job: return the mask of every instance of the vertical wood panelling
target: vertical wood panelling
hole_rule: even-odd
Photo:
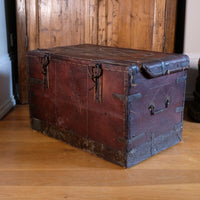
[[[162,52],[164,48],[164,44],[165,28],[165,12],[166,0],[154,0],[154,10],[153,27],[153,35],[152,33],[153,39],[152,46],[152,50],[156,51],[160,51]]]
[[[39,22],[40,48],[46,48],[56,46],[72,45],[76,44],[85,43],[90,43],[97,44],[97,26],[98,0],[85,0],[87,1],[79,0],[75,0],[77,1],[71,0],[40,0],[39,5]]]
[[[135,31],[132,31],[133,22],[133,9],[131,8],[135,8],[134,1],[131,1],[125,0],[125,4],[123,4],[122,0],[120,2],[119,12],[118,29],[118,46],[126,47],[129,48],[131,47],[131,43],[135,37]]]
[[[99,0],[98,11],[98,44],[101,45],[107,45],[107,22],[108,18],[107,20],[108,10],[108,1],[106,0],[101,0],[100,2]]]
[[[165,41],[164,52],[168,52],[169,53],[174,51],[175,35],[176,20],[176,16],[177,12],[176,13],[177,4],[177,0],[166,0],[166,4],[165,23]]]
[[[39,47],[38,34],[38,0],[32,0],[28,2],[26,2],[26,10],[27,28],[28,46],[28,50],[32,50],[37,48]]]
[[[51,27],[51,15],[55,13],[53,12],[52,7],[52,0],[39,0],[38,3],[38,8],[39,6],[38,12],[39,10],[38,18],[39,16],[39,28],[38,32],[39,36],[39,48],[47,48],[52,46],[51,41],[51,34],[52,36]]]
[[[84,22],[85,22],[84,29],[85,35],[84,33],[85,39],[85,43],[90,43],[90,7],[88,5],[90,4],[90,0],[85,0],[85,6],[84,15],[85,13],[84,18]]]
[[[85,12],[82,11],[85,11],[85,2],[81,0],[80,0],[79,15],[80,21],[81,19],[80,24],[80,28],[79,26],[80,30],[80,44],[86,43],[85,42]]]
[[[119,26],[119,8],[121,0],[108,0],[108,4],[107,23],[107,45],[110,46],[119,46],[118,43],[118,32],[120,27]],[[99,20],[101,20],[100,18]]]
[[[163,50],[163,42],[165,19],[165,0],[157,1],[159,0],[142,0],[138,1],[122,0],[109,0],[108,3],[108,20],[107,27],[108,31],[107,35],[108,39],[108,45],[112,46],[133,48],[138,49],[150,50],[161,51]],[[100,23],[101,25],[101,18]]]
[[[131,48],[148,50],[163,51],[165,47],[166,51],[172,51],[175,25],[176,4],[177,0],[112,0],[75,0],[31,0],[27,2],[28,33],[30,42],[29,50],[37,47],[44,48],[55,46],[68,45],[84,43],[88,43]]]
[[[55,46],[62,45],[62,40],[64,37],[63,33],[62,35],[62,29],[63,19],[62,12],[65,10],[62,10],[63,6],[62,3],[64,2],[61,0],[51,0],[51,11],[49,15],[50,15],[50,23],[49,21],[50,27],[50,46]],[[41,9],[41,13],[40,17],[42,21],[43,15],[42,10]],[[40,40],[44,40],[44,38],[40,38]]]
[[[153,0],[142,0],[138,1],[131,1],[129,12],[127,17],[129,17],[130,26],[129,31],[129,35],[128,39],[130,42],[127,47],[138,49],[150,50],[152,46],[152,37],[153,17],[154,11],[153,13],[154,7]],[[126,11],[126,7],[124,7],[124,14]],[[126,37],[126,35],[123,36]]]
[[[17,32],[17,36],[18,64],[18,70],[19,92],[20,102],[23,104],[28,102],[28,78],[26,64],[26,58],[27,44],[26,35],[27,33],[26,28],[27,30],[26,23],[26,4],[25,0],[17,0],[16,3],[16,14]]]
[[[85,12],[85,43],[97,44],[98,43],[97,39],[98,39],[97,33],[98,21],[98,0],[86,0],[85,3],[85,10],[82,12]]]
[[[111,0],[75,0],[31,0],[27,2],[27,12],[29,45],[29,49],[33,49],[38,47],[45,48],[56,46],[71,45],[75,44],[88,43],[131,48],[148,50],[172,52],[173,48],[175,27],[176,11],[176,6],[177,0]]]
[[[63,3],[62,16],[63,16],[62,21],[63,19],[62,28],[63,39],[62,40],[63,44],[61,44],[61,46],[66,45],[71,45],[72,43],[73,38],[71,33],[72,29],[71,25],[72,23],[71,14],[73,11],[71,10],[72,4],[71,6],[71,1],[68,0]]]

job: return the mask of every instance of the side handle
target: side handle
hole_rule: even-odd
[[[170,100],[168,98],[165,103],[165,107],[159,110],[155,110],[155,105],[151,104],[149,107],[150,113],[151,115],[155,115],[162,112],[167,110],[168,109],[170,104]]]

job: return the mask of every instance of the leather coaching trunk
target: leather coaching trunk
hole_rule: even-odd
[[[189,65],[189,58],[185,55],[170,54],[110,47],[91,45],[76,45],[78,46],[59,47],[48,49],[40,49],[29,51],[27,57],[29,72],[29,89],[30,93],[29,98],[31,122],[32,128],[36,130],[80,148],[114,163],[125,167],[129,167],[136,164],[161,151],[179,142],[182,136],[184,102],[186,78],[186,70]]]

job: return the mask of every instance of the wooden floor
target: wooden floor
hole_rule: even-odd
[[[177,145],[129,169],[124,169],[108,162],[56,140],[43,135],[35,131],[31,130],[29,122],[28,106],[16,106],[0,123],[0,200],[30,200],[34,199],[41,200],[67,200],[127,200],[131,199],[138,200],[142,199],[155,200],[200,200],[200,124],[191,122],[187,120],[184,120],[183,141]]]

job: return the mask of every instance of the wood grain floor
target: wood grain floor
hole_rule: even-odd
[[[124,169],[66,144],[43,135],[30,129],[28,106],[17,106],[3,119],[0,122],[0,200],[39,200],[52,200],[56,199],[61,200],[121,200],[138,200],[142,199],[155,200],[200,200],[200,124],[184,120],[183,141],[177,145],[168,149],[161,153],[129,169]]]

